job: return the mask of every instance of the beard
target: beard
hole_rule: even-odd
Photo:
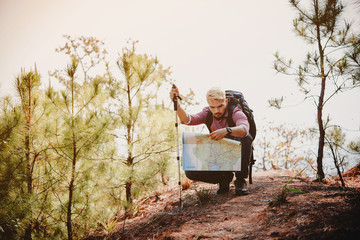
[[[222,120],[223,119],[225,114],[215,114],[214,117],[216,120]]]

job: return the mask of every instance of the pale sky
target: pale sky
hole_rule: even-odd
[[[274,52],[279,51],[284,56],[302,60],[307,51],[307,45],[292,31],[292,21],[296,15],[287,0],[256,0],[252,1],[234,0],[135,0],[129,1],[114,0],[0,0],[0,97],[14,92],[14,80],[22,68],[29,70],[36,64],[44,83],[48,82],[48,71],[65,67],[69,59],[54,50],[65,42],[62,35],[66,34],[74,37],[85,36],[93,36],[104,42],[113,64],[117,55],[125,45],[129,38],[139,40],[138,53],[146,53],[158,57],[162,65],[172,67],[172,78],[176,80],[180,92],[192,88],[202,108],[205,103],[205,92],[209,87],[219,85],[226,89],[241,90],[253,109],[258,125],[265,123],[263,119],[294,123],[307,126],[315,125],[315,108],[311,102],[279,111],[268,108],[267,100],[283,95],[287,97],[288,105],[300,102],[303,96],[298,90],[292,77],[277,74],[273,68]],[[334,124],[339,124],[348,129],[355,130],[360,128],[360,107],[352,108],[360,99],[360,90],[356,89],[333,99],[325,110],[326,115],[329,111]],[[354,18],[353,13],[349,13],[349,18]]]

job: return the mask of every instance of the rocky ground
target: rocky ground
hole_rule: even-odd
[[[234,188],[232,184],[230,193],[223,195],[216,195],[217,185],[195,182],[187,189],[182,191],[182,199],[183,207],[179,209],[179,191],[177,186],[155,193],[137,202],[131,213],[118,213],[107,227],[101,227],[95,231],[90,232],[83,238],[88,240],[103,239],[360,239],[360,176],[356,170],[345,177],[347,188],[340,187],[339,183],[334,179],[325,184],[316,182],[302,177],[296,177],[286,188],[301,190],[302,193],[287,191],[281,192],[284,186],[295,174],[291,172],[282,170],[273,170],[253,174],[253,184],[249,185],[250,194],[245,196],[234,196]]]

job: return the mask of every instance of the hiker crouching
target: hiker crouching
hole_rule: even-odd
[[[177,114],[182,123],[188,125],[193,125],[206,124],[210,131],[209,138],[217,141],[225,138],[229,138],[235,140],[240,141],[242,146],[241,151],[241,171],[235,171],[236,180],[234,182],[236,195],[241,195],[248,194],[248,188],[245,180],[248,176],[249,161],[251,156],[252,138],[249,132],[249,123],[246,116],[239,107],[230,108],[224,91],[218,87],[214,87],[207,91],[206,98],[209,106],[205,107],[202,111],[196,114],[188,114],[181,106],[180,101],[177,101]],[[233,178],[234,173],[230,171],[184,171],[187,177],[192,180],[216,184],[220,184],[216,194],[220,194],[229,192],[229,186]],[[173,88],[170,93],[171,100],[173,100],[175,96],[179,96],[179,91],[177,88]]]

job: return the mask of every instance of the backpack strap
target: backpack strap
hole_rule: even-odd
[[[213,131],[211,131],[211,127],[213,120],[213,115],[211,111],[210,110],[209,108],[208,114],[207,112],[205,123],[210,133]]]
[[[235,123],[234,123],[232,115],[233,115],[233,112],[236,106],[234,105],[229,106],[228,104],[228,111],[227,122],[229,127],[234,127],[235,125]]]

